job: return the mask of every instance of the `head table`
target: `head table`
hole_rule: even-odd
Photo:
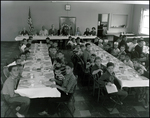
[[[92,43],[91,44],[91,53],[93,53],[100,57],[101,57],[102,61],[102,64],[106,66],[107,63],[109,62],[113,62],[115,65],[114,71],[116,76],[119,80],[121,80],[122,87],[149,87],[149,79],[145,77],[141,76],[139,76],[137,72],[132,68],[128,66],[119,60],[115,57],[110,54],[104,50]]]
[[[55,82],[53,82],[49,81],[50,78],[54,78],[54,76],[51,59],[50,58],[48,54],[48,48],[46,44],[41,44],[34,43],[36,44],[32,44],[31,47],[30,59],[26,61],[22,74],[23,77],[20,80],[17,88],[15,91],[15,93],[17,93],[21,95],[21,96],[25,96],[31,98],[35,98],[52,97],[60,97],[61,95],[59,91],[55,88],[47,87],[45,86],[48,85],[55,84]]]
[[[52,40],[64,40],[68,39],[69,36],[39,36],[37,35],[38,36],[33,36],[33,40],[46,40],[47,37],[48,37]],[[71,36],[75,38],[80,37],[82,39],[93,39],[97,37],[95,36]],[[25,36],[19,35],[21,36],[17,36],[15,39],[16,41],[20,41],[24,39],[22,38],[24,38],[28,39],[29,37],[30,36]]]

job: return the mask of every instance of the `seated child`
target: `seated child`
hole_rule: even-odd
[[[148,108],[149,102],[149,87],[139,87],[135,88],[138,98],[138,101],[141,102],[142,102],[142,98],[143,99],[145,100],[144,103],[145,101],[144,106],[146,108]],[[138,69],[137,67],[137,71],[139,75],[139,76],[143,76],[149,79],[149,73],[141,68],[140,66]],[[144,98],[145,98],[146,99],[144,99]]]
[[[125,56],[126,54],[125,53],[121,53],[118,59],[123,62],[125,61]]]
[[[30,104],[30,99],[27,97],[23,97],[18,94],[17,95],[14,91],[16,87],[17,79],[19,73],[17,65],[12,65],[14,66],[10,66],[8,69],[10,73],[10,75],[6,80],[4,84],[2,89],[2,93],[4,96],[5,100],[9,103],[15,105],[13,106],[18,106],[16,105],[20,106],[19,112],[18,110],[16,113],[17,117],[25,117],[26,113],[27,114]]]
[[[117,58],[119,58],[119,56],[123,53],[127,54],[126,53],[125,50],[125,46],[123,45],[121,46],[120,47],[120,52],[118,53],[118,57]]]
[[[58,43],[57,42],[53,42],[53,48],[54,46],[57,50],[58,52]]]
[[[114,63],[110,62],[108,62],[107,65],[107,69],[105,73],[98,79],[98,82],[101,83],[102,88],[103,87],[105,87],[105,85],[112,86],[110,85],[115,84],[118,90],[118,92],[113,93],[109,94],[110,96],[110,99],[116,102],[117,102],[117,103],[122,105],[123,104],[122,101],[127,97],[128,93],[122,89],[120,80],[115,76],[114,69]],[[120,99],[120,101],[116,101],[113,97],[113,96],[110,95],[119,95],[118,96]]]
[[[145,67],[141,64],[138,58],[135,58],[132,60],[134,68],[136,71],[140,66],[143,70],[147,71]]]
[[[33,38],[32,36],[29,36],[29,39],[27,39],[27,44],[30,44],[31,46]]]
[[[111,54],[115,57],[117,57],[120,51],[118,48],[118,42],[114,42],[114,47],[111,52]]]
[[[66,74],[65,76],[61,75],[62,79],[63,77],[62,82],[62,84],[60,85],[53,84],[49,87],[56,88],[60,91],[61,95],[61,97],[54,98],[56,97],[49,98],[49,104],[47,105],[48,107],[42,112],[38,114],[40,115],[51,114],[55,114],[58,103],[56,102],[64,102],[70,100],[70,99],[72,96],[74,92],[75,86],[77,85],[77,81],[76,78],[73,73],[73,64],[71,63],[67,63],[66,67],[65,65],[66,69]],[[51,79],[51,81],[58,81],[55,79]]]
[[[81,44],[80,46],[81,52],[80,56],[82,56],[85,49],[85,45]]]
[[[124,63],[132,68],[134,68],[133,63],[130,58],[131,57],[130,54],[126,54],[125,57]]]
[[[103,43],[102,45],[103,40],[100,39],[98,43],[98,46],[103,49]]]
[[[24,52],[26,56],[27,61],[29,58],[30,60],[30,50],[29,52],[28,50]]]
[[[23,45],[22,43],[21,49],[23,53],[25,48],[26,47],[27,41],[25,38],[24,38],[22,41]]]
[[[98,46],[99,40],[99,38],[97,36],[94,40],[94,44]]]
[[[49,50],[49,56],[50,56],[52,60],[52,64],[56,58],[57,53],[57,49],[54,47],[50,47]]]
[[[59,51],[56,56],[56,58],[59,58],[62,62],[64,65],[66,62],[66,60],[63,53],[60,51]]]
[[[111,49],[111,44],[108,43],[105,48],[104,50],[108,52],[109,53],[111,53],[112,47]]]
[[[101,75],[106,71],[106,67],[103,65],[102,64],[102,59],[100,57],[96,57],[94,62],[96,63],[92,66],[91,70],[92,74],[92,75],[96,75],[96,79],[100,78]]]

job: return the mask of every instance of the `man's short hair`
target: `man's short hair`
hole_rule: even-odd
[[[46,39],[50,40],[50,38],[48,36]]]
[[[12,68],[17,67],[17,65],[13,65],[8,67],[8,71],[11,72],[12,70]]]
[[[26,38],[22,38],[24,39],[22,41],[28,40]]]
[[[86,46],[90,45],[90,43],[86,43],[85,46],[88,47]]]
[[[133,38],[132,41],[137,40],[137,38]]]
[[[115,67],[114,66],[114,63],[110,62],[107,63],[107,68],[111,66]]]
[[[93,27],[91,28],[95,30],[97,28]]]

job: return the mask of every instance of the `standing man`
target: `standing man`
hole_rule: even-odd
[[[58,35],[57,28],[56,30],[53,23],[51,26],[51,29],[49,29],[49,35]]]
[[[42,36],[48,36],[48,32],[45,28],[45,26],[42,26],[42,30],[40,30],[39,35]]]

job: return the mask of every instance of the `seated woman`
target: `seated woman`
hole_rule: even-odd
[[[94,36],[96,36],[96,30],[95,32],[96,28],[94,27],[92,27],[91,35]]]
[[[14,106],[20,106],[20,108],[18,112],[16,112],[17,117],[25,117],[26,113],[27,114],[30,104],[30,99],[26,97],[23,97],[18,94],[17,94],[13,91],[15,90],[18,78],[18,75],[19,73],[17,65],[12,65],[14,66],[10,66],[8,69],[10,73],[10,75],[6,80],[3,86],[2,90],[2,94],[3,94],[6,101],[11,104],[14,104]]]
[[[49,86],[53,88],[57,88],[60,91],[61,95],[61,97],[59,98],[54,98],[56,97],[50,98],[49,97],[48,103],[50,104],[47,104],[47,109],[44,111],[38,114],[41,115],[49,114],[53,114],[55,113],[57,109],[56,110],[58,103],[56,102],[59,102],[68,101],[72,96],[74,92],[74,89],[77,83],[76,77],[74,76],[73,71],[73,63],[67,63],[66,66],[66,74],[65,76],[61,75],[60,75],[62,79],[62,84],[60,85],[53,84]],[[55,79],[51,79],[51,81],[58,81]]]
[[[90,30],[89,28],[86,28],[86,32],[85,30],[84,35],[88,36],[91,35]]]
[[[112,93],[110,95],[110,99],[114,101],[114,102],[118,102],[117,103],[122,105],[123,104],[122,101],[127,97],[128,93],[122,89],[120,81],[115,75],[114,70],[114,63],[110,62],[108,62],[107,65],[107,70],[98,80],[101,85],[101,86],[105,88],[105,84],[106,85],[112,86],[110,85],[115,84],[118,90],[118,92]],[[120,99],[120,101],[116,101],[112,96],[113,95],[118,95]]]

